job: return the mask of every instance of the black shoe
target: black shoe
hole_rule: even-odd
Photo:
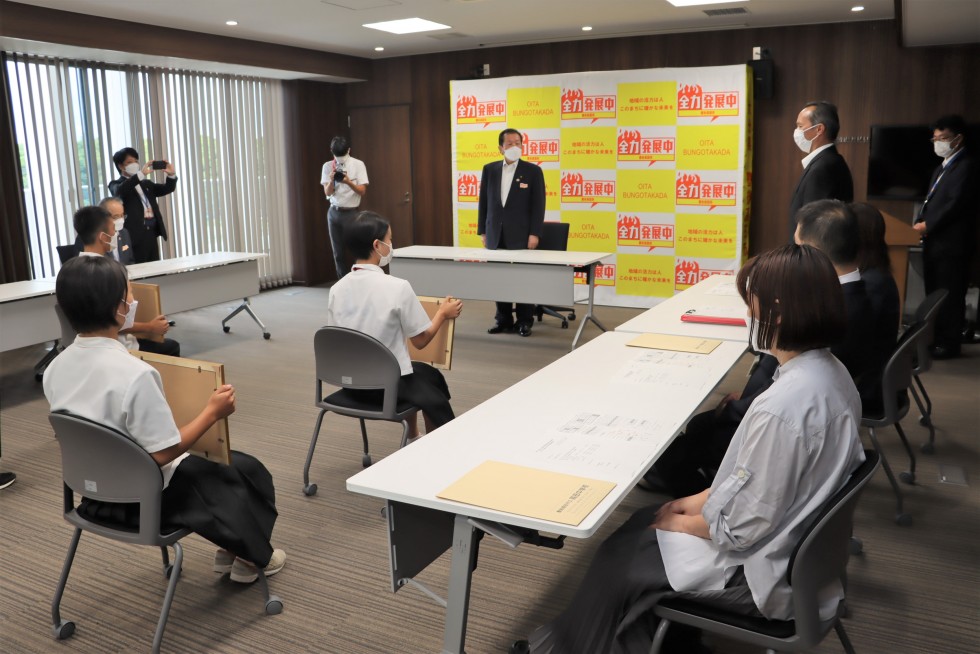
[[[521,639],[514,642],[510,647],[508,651],[509,654],[530,654],[531,650],[528,640]]]
[[[931,348],[931,355],[934,359],[941,360],[954,358],[960,356],[960,348],[957,346],[941,346],[935,346]]]
[[[487,334],[493,334],[510,333],[514,331],[514,325],[503,325],[497,324],[487,330]]]
[[[654,493],[670,494],[663,479],[655,469],[651,467],[637,483],[637,487],[643,490]]]
[[[16,480],[16,474],[9,472],[0,472],[0,489],[6,488],[13,484]]]
[[[523,337],[527,337],[531,335],[531,325],[527,324],[521,324],[518,328],[519,335]]]

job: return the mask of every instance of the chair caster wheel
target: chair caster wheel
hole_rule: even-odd
[[[304,486],[303,491],[306,496],[313,496],[317,494],[318,488],[317,484],[309,484]]]
[[[271,337],[271,333],[269,332],[263,332],[263,337],[265,340],[269,340]]]
[[[860,539],[855,537],[851,537],[849,544],[849,551],[851,555],[858,555],[863,553],[863,543]]]
[[[42,382],[43,378],[43,373],[35,373],[34,378],[36,382]]]
[[[573,321],[576,320],[576,314],[573,312],[568,315],[568,319],[569,321]]]
[[[372,459],[369,454],[365,454],[362,458],[362,467],[366,468],[372,465]]]
[[[62,620],[59,625],[53,626],[53,635],[58,640],[65,640],[71,637],[75,632],[75,625],[72,621]]]
[[[912,523],[912,515],[905,513],[898,513],[895,518],[896,523],[901,526],[910,526]]]
[[[927,442],[920,447],[920,451],[926,454],[932,454],[935,452],[934,443]]]
[[[230,327],[226,325],[225,324],[222,328],[225,334],[226,333],[230,333]]]
[[[561,324],[561,328],[564,329],[568,329],[568,327],[569,325],[567,320],[563,320]]]
[[[283,602],[277,596],[271,596],[265,605],[265,610],[267,615],[277,615],[282,613],[283,609]]]
[[[923,415],[919,417],[919,424],[923,426],[927,426],[929,423],[929,419],[927,416]]]
[[[899,479],[904,483],[911,485],[915,484],[915,477],[914,473],[908,471],[904,471],[899,474]]]

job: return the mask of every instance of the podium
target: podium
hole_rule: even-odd
[[[891,262],[892,272],[898,288],[900,303],[900,316],[904,314],[904,304],[906,293],[909,253],[909,247],[918,245],[920,241],[920,234],[907,223],[883,211],[882,215],[885,222],[885,238]]]

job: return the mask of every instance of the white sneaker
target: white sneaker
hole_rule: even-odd
[[[240,583],[252,583],[256,581],[258,577],[258,573],[255,565],[240,558],[236,558],[230,570],[230,580]],[[264,571],[267,577],[277,574],[284,567],[286,560],[286,553],[281,549],[275,549],[271,558]]]
[[[231,571],[236,558],[235,554],[223,549],[218,549],[215,554],[213,566],[213,571],[217,573],[227,573]]]

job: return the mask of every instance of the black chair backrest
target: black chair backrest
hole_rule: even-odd
[[[65,488],[64,510],[67,515],[74,509],[73,492],[92,500],[107,502],[140,504],[140,530],[129,541],[138,544],[155,544],[160,534],[161,502],[163,490],[163,478],[161,468],[147,451],[130,437],[114,429],[74,415],[56,412],[50,414],[49,418],[61,449],[62,461],[62,475]]]
[[[569,223],[546,221],[543,225],[542,235],[539,240],[538,249],[556,251],[566,251],[569,231]]]
[[[819,608],[822,589],[843,580],[848,560],[854,512],[860,493],[879,465],[880,457],[876,450],[865,450],[865,461],[852,474],[844,486],[827,501],[813,519],[801,538],[790,559],[788,570],[788,581],[792,587],[796,632],[805,640],[818,643],[822,635]]]
[[[937,289],[931,293],[920,303],[915,312],[914,319],[916,323],[925,323],[925,329],[917,347],[915,366],[915,373],[927,372],[931,367],[932,358],[929,349],[934,339],[935,327],[939,310],[949,294],[948,289]]]
[[[65,264],[70,259],[79,255],[79,248],[74,244],[70,245],[60,245],[56,246],[60,261],[61,264]]]
[[[915,355],[919,342],[924,336],[927,327],[926,323],[916,322],[906,330],[899,339],[894,351],[887,361],[882,374],[882,395],[884,411],[884,416],[894,421],[898,420],[899,409],[898,400],[900,394],[906,391],[911,383]]]
[[[370,336],[358,331],[340,327],[322,327],[316,333],[314,339],[314,350],[316,365],[316,403],[323,401],[322,382],[349,389],[380,389],[385,390],[382,413],[389,419],[395,416],[397,404],[397,389],[401,371],[396,357],[383,343]]]
[[[61,333],[60,344],[62,348],[67,347],[73,343],[77,335],[77,333],[68,320],[60,306],[61,305],[55,304],[55,311],[58,318],[61,329]]]

